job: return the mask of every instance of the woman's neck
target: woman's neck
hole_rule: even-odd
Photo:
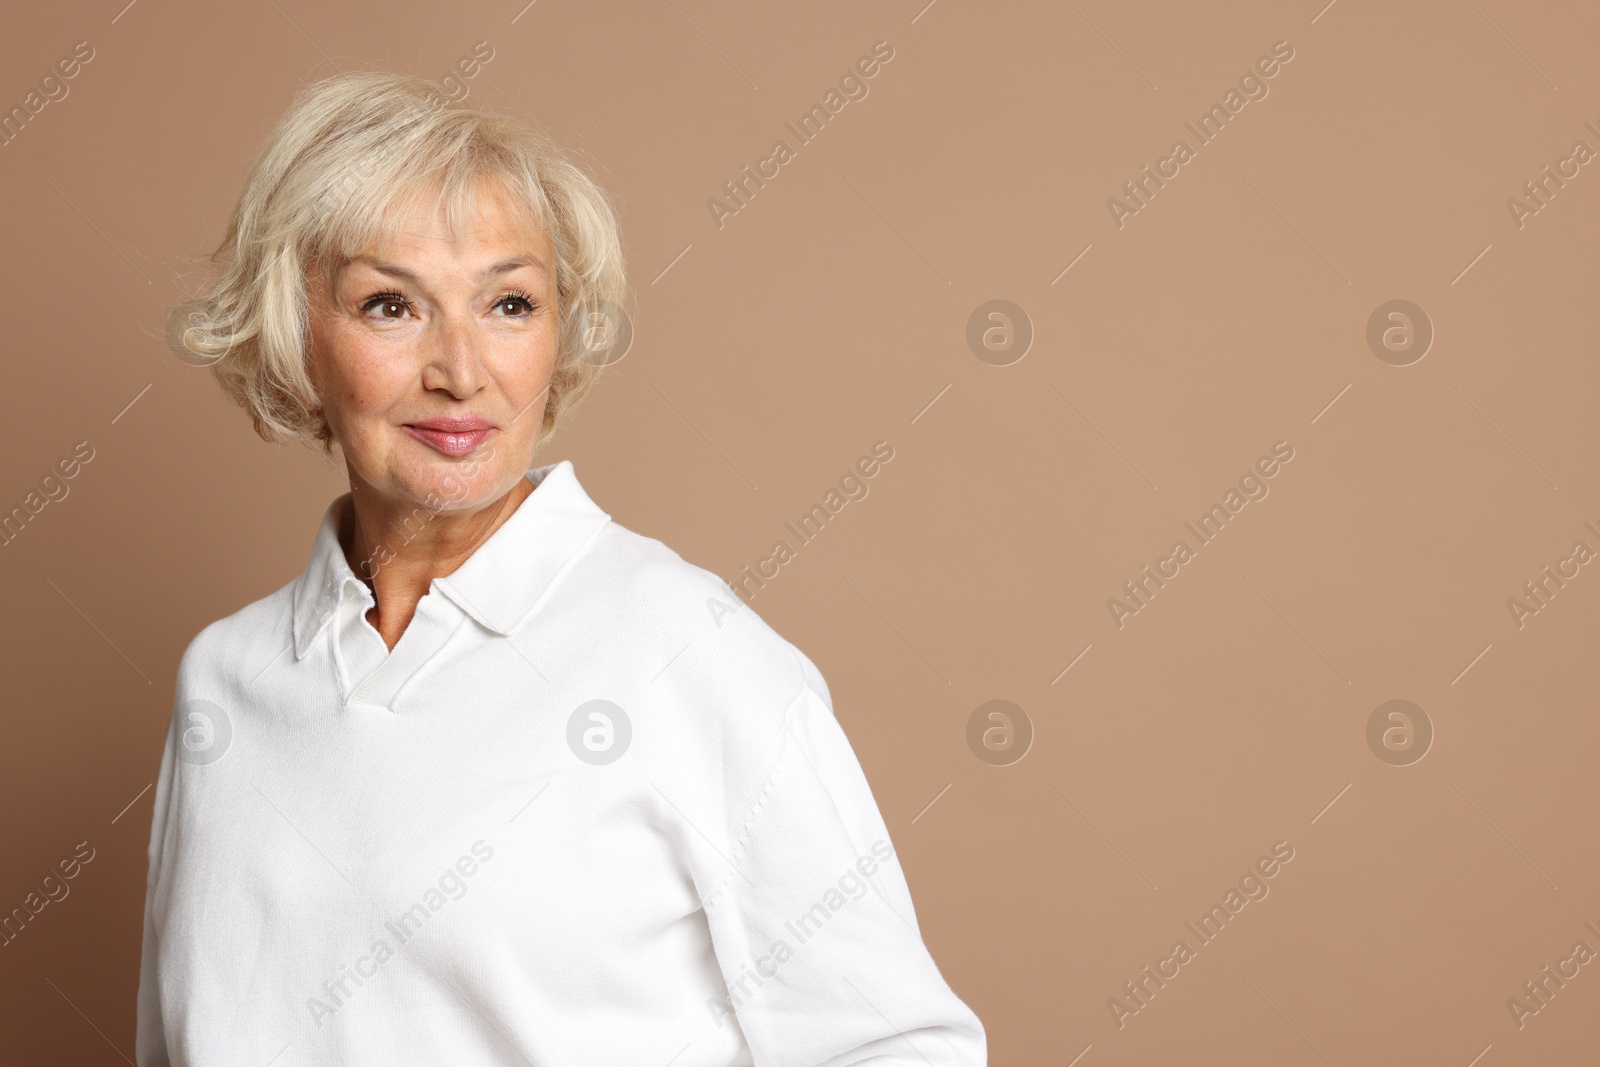
[[[388,500],[354,485],[340,515],[339,540],[350,567],[372,589],[376,605],[366,616],[391,651],[398,642],[435,578],[445,577],[460,567],[516,510],[536,487],[524,476],[501,498],[475,510],[436,511],[409,501]]]

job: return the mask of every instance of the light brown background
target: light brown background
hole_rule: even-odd
[[[9,108],[81,38],[98,54],[1,156],[6,394],[0,503],[11,507],[80,439],[97,457],[0,557],[5,714],[0,776],[0,911],[14,907],[79,840],[97,849],[71,889],[0,953],[0,1038],[8,1062],[116,1063],[131,1053],[150,804],[180,651],[202,626],[283,585],[302,567],[317,519],[343,482],[307,451],[265,446],[204,373],[170,358],[161,331],[189,257],[212,249],[260,139],[305,80],[368,65],[441,76],[480,39],[496,50],[470,99],[523,113],[578,150],[619,202],[637,300],[635,346],[540,458],[570,458],[601,507],[731,581],[880,438],[896,457],[753,604],[820,665],[900,851],[927,941],[951,984],[987,1024],[993,1064],[1581,1064],[1600,1058],[1600,962],[1592,963],[1519,1031],[1505,1002],[1600,923],[1596,699],[1600,566],[1590,565],[1519,631],[1505,601],[1600,522],[1594,321],[1600,163],[1591,164],[1519,231],[1504,202],[1600,122],[1593,6],[1481,0],[1303,2],[751,5],[695,0],[520,5],[136,2],[12,7],[0,35],[0,103]],[[1140,615],[1118,631],[1104,603],[1280,439],[1296,458]],[[1119,231],[1104,204],[1279,39],[1296,55],[1218,139]],[[1105,1005],[1279,839],[1297,858],[1121,1031]],[[854,102],[719,231],[705,204],[880,39],[896,53]],[[1367,316],[1393,297],[1420,303],[1437,329],[1431,352],[1408,368],[1381,363],[1364,342]],[[1025,359],[1005,368],[980,362],[964,341],[968,315],[994,297],[1020,304],[1038,333]],[[1025,759],[997,769],[966,748],[967,716],[994,697],[1020,703],[1037,730]],[[1438,735],[1421,763],[1387,766],[1366,745],[1367,716],[1396,696],[1425,708]]]

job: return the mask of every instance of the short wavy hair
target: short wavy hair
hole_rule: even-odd
[[[556,262],[556,305],[561,327],[540,439],[547,438],[594,384],[609,358],[595,358],[594,315],[619,328],[628,291],[616,214],[606,193],[547,138],[507,117],[463,105],[440,84],[412,75],[367,71],[333,76],[304,87],[264,143],[212,261],[215,275],[194,298],[171,310],[168,336],[179,357],[208,366],[227,395],[247,411],[258,434],[272,443],[297,440],[331,451],[333,436],[306,368],[309,321],[308,281],[393,236],[403,219],[401,207],[420,195],[435,193],[453,234],[476,212],[480,179],[504,194],[522,221],[549,235]]]

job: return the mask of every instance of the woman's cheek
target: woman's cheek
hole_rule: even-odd
[[[396,352],[366,348],[349,363],[346,378],[346,397],[351,410],[359,415],[372,417],[384,415],[404,395],[409,378],[409,361],[398,356]]]

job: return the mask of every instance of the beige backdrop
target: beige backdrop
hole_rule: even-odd
[[[785,539],[793,551],[752,605],[821,667],[898,846],[934,958],[987,1026],[993,1064],[1567,1065],[1600,1058],[1600,859],[1595,850],[1600,519],[1593,319],[1600,210],[1600,99],[1594,6],[1486,0],[981,4],[963,0],[753,6],[713,0],[469,4],[106,1],[6,11],[0,108],[22,107],[1,150],[6,395],[0,507],[24,506],[62,460],[75,473],[0,551],[5,699],[0,912],[23,906],[58,862],[80,854],[69,890],[0,947],[0,1038],[6,1062],[110,1064],[131,1054],[151,800],[180,652],[201,627],[290,580],[340,479],[308,451],[264,445],[204,372],[175,362],[161,335],[190,259],[213,248],[260,139],[305,80],[369,65],[444,77],[482,41],[494,56],[454,84],[472,100],[526,114],[580,152],[620,204],[636,299],[634,345],[540,460],[570,458],[603,508],[733,582]],[[879,441],[894,456],[808,545],[785,530]],[[787,128],[816,104],[830,117],[807,144]],[[1187,927],[1220,903],[1229,921],[1210,943]],[[723,187],[748,165],[772,175],[733,201]],[[887,60],[827,99],[875,44]],[[1192,529],[1215,503],[1221,532],[1204,541]]]

